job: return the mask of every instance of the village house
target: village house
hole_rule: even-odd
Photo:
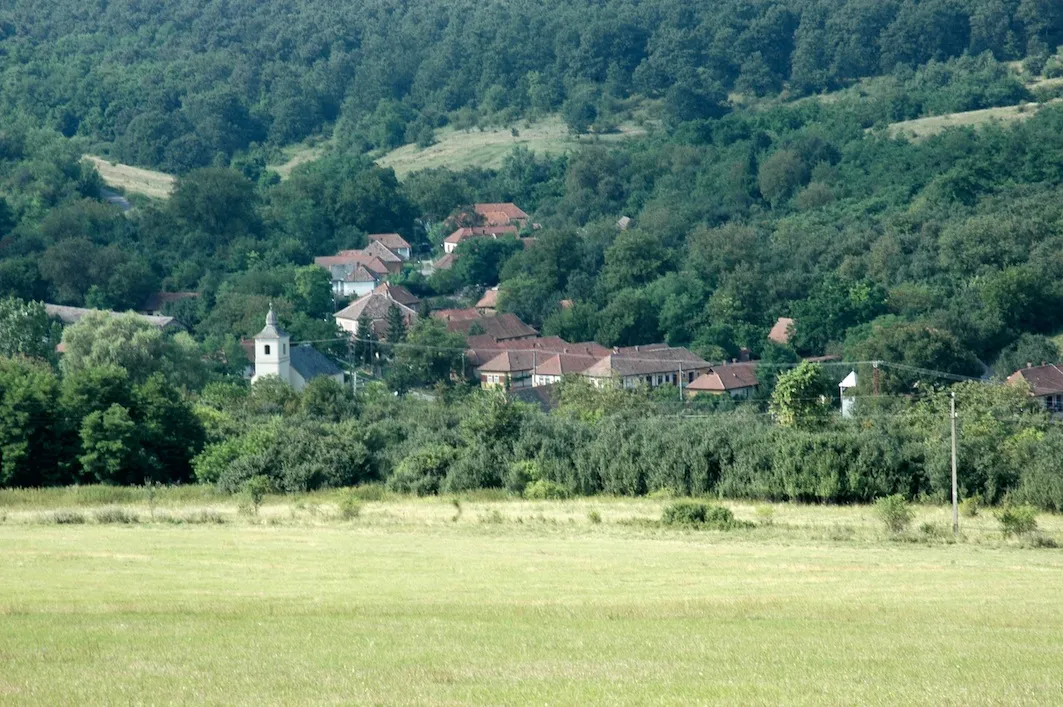
[[[443,243],[444,253],[451,254],[464,241],[477,238],[486,238],[497,239],[504,236],[517,236],[518,230],[515,226],[507,225],[499,226],[469,227],[459,228],[445,238]]]
[[[254,373],[252,377],[252,383],[269,376],[274,376],[287,383],[297,391],[302,391],[308,382],[319,377],[328,377],[343,385],[344,375],[342,370],[323,354],[308,344],[291,346],[289,335],[280,328],[274,311],[271,306],[266,317],[265,327],[254,337]]]
[[[376,242],[404,260],[409,260],[412,255],[412,249],[409,243],[400,235],[396,233],[383,233],[379,234],[370,234],[367,238],[370,243]]]
[[[1030,395],[1042,401],[1046,409],[1051,412],[1057,414],[1063,413],[1063,369],[1054,364],[1044,364],[1036,367],[1028,364],[1026,368],[1020,369],[1007,378],[1008,383],[1024,383],[1030,387]]]
[[[377,288],[389,275],[400,273],[405,262],[409,257],[410,245],[397,234],[371,234],[369,238],[369,242],[365,249],[340,250],[336,255],[315,257],[314,264],[330,271],[334,295],[341,297],[362,296]]]
[[[453,267],[457,257],[455,253],[448,253],[443,256],[432,263],[432,270],[448,270]]]
[[[789,344],[793,334],[795,321],[791,318],[779,317],[768,334],[768,339],[773,342],[784,346]]]
[[[537,331],[522,321],[515,314],[507,313],[491,316],[483,316],[474,309],[469,310],[442,310],[432,313],[432,317],[445,321],[448,331],[469,334],[485,334],[498,341],[529,339],[537,337]]]
[[[484,294],[476,304],[475,309],[483,316],[491,316],[497,314],[498,287],[494,287],[486,290]]]
[[[334,295],[341,297],[361,296],[370,292],[382,282],[389,273],[386,265],[377,258],[358,251],[347,251],[333,256],[323,256],[315,258],[315,264],[330,271]]]
[[[617,349],[588,368],[581,374],[598,387],[613,384],[626,388],[633,388],[643,385],[653,388],[666,384],[687,386],[699,376],[709,371],[711,365],[685,348],[656,344]]]
[[[693,397],[700,394],[725,395],[738,399],[746,399],[753,396],[759,388],[759,384],[753,364],[725,364],[711,367],[709,371],[703,373],[685,387],[685,392],[688,397]]]
[[[365,338],[368,333],[359,331],[359,320],[364,317],[370,322],[372,334],[378,338],[385,338],[387,331],[387,318],[392,307],[396,307],[400,312],[407,328],[413,325],[418,317],[417,312],[409,305],[402,303],[412,301],[415,305],[418,299],[402,287],[384,284],[371,292],[357,299],[346,307],[333,315],[338,325],[352,336]]]
[[[363,248],[360,252],[376,258],[383,263],[389,274],[395,274],[402,271],[404,259],[381,244],[380,242],[371,241],[364,250]],[[344,251],[340,253],[352,253],[358,251]]]

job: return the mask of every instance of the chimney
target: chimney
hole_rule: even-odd
[[[737,363],[737,359],[732,357],[731,362],[733,364]]]
[[[1026,366],[1028,369],[1033,367],[1031,362],[1027,362]]]

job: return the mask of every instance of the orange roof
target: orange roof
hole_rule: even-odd
[[[488,225],[503,225],[508,224],[512,221],[528,220],[529,215],[511,202],[504,203],[483,203],[475,204],[473,208],[476,213],[484,217]]]
[[[498,292],[498,287],[488,289],[476,304],[476,308],[497,308]]]
[[[574,354],[555,354],[536,367],[535,374],[549,376],[559,376],[583,372],[599,361],[601,356]]]
[[[380,234],[369,234],[367,239],[371,242],[378,242],[387,248],[392,250],[401,249],[405,249],[409,250],[411,246],[399,233],[382,233]]]
[[[1063,393],[1063,369],[1053,364],[1049,364],[1035,367],[1031,366],[1017,371],[1008,377],[1007,381],[1011,383],[1023,381],[1029,385],[1034,396],[1053,395]]]
[[[687,386],[687,390],[699,392],[722,392],[759,386],[759,382],[755,374],[755,367],[751,364],[735,364],[729,365],[716,366],[700,376]]]
[[[447,270],[452,268],[456,260],[456,254],[452,253],[448,253],[437,260],[433,264],[433,268],[441,270]]]
[[[780,317],[770,331],[768,336],[769,340],[786,346],[789,342],[793,332],[794,320],[791,318]]]
[[[456,230],[444,239],[444,242],[452,244],[458,244],[466,240],[479,237],[489,237],[497,239],[500,235],[515,234],[518,232],[517,228],[511,225],[491,225],[483,227],[463,227]]]

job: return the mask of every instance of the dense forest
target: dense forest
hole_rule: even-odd
[[[152,3],[15,0],[0,10],[0,113],[111,147],[120,160],[180,172],[225,160],[254,144],[286,145],[335,124],[347,143],[385,147],[417,140],[426,131],[452,120],[514,119],[532,111],[551,112],[568,103],[601,103],[634,95],[664,99],[674,118],[713,117],[727,110],[727,93],[804,95],[838,88],[864,77],[910,71],[931,62],[988,53],[999,61],[1027,59],[1041,65],[1063,41],[1063,7],[1051,0],[767,0],[543,2],[270,0],[167,0]]]
[[[388,2],[18,2],[0,10],[0,485],[209,481],[230,490],[256,475],[285,490],[375,481],[420,494],[492,485],[554,493],[644,493],[667,487],[676,492],[846,502],[892,493],[942,498],[942,386],[961,378],[998,379],[1029,362],[1059,361],[1063,308],[1063,106],[1056,104],[1063,67],[1063,5],[1047,0],[804,0],[556,3]],[[380,346],[389,390],[434,389],[435,402],[390,397],[380,382],[356,394],[322,384],[301,394],[239,381],[246,361],[237,341],[258,331],[271,302],[293,341],[309,341],[351,366],[369,362],[361,341],[348,348],[330,315],[342,305],[313,257],[365,246],[368,233],[399,232],[422,258],[438,256],[452,217],[475,202],[516,202],[542,226],[528,248],[511,238],[460,244],[455,267],[426,276],[414,267],[392,277],[434,307],[471,306],[487,287],[499,285],[499,307],[553,336],[617,346],[667,342],[719,362],[748,352],[761,363],[762,395],[737,410],[727,401],[679,404],[666,392],[616,396],[569,385],[558,412],[546,414],[467,389],[459,360],[463,339],[428,318],[402,335],[407,348]],[[965,382],[960,395],[986,412],[962,473],[966,490],[995,503],[1013,495],[1049,508],[1063,507],[1063,491],[1051,471],[1060,430],[1022,394]],[[512,126],[555,113],[579,136],[578,149],[552,156],[514,148],[499,169],[423,170],[399,178],[373,160],[398,144],[429,144],[440,127]],[[824,355],[895,364],[881,373],[881,400],[864,398],[871,376],[861,376],[862,419],[783,426],[769,406],[775,380],[802,357]],[[165,307],[188,331],[167,336],[125,319],[93,320],[59,331],[35,302],[129,311],[159,290],[198,294]],[[136,197],[127,212],[101,199],[102,179],[82,157],[87,151],[178,175],[170,199]],[[1001,106],[1024,106],[1015,120],[909,138],[889,128],[898,121]],[[312,135],[327,147],[283,181],[268,168],[282,149]],[[645,132],[627,141],[598,140],[621,120],[641,120]],[[766,333],[779,316],[797,321],[790,345],[769,344]],[[830,397],[836,378],[816,390]]]

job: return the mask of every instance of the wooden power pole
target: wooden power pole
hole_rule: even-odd
[[[955,402],[955,393],[951,393],[950,402],[951,442],[951,479],[953,534],[957,537],[959,530],[958,495],[957,462],[957,421]]]

